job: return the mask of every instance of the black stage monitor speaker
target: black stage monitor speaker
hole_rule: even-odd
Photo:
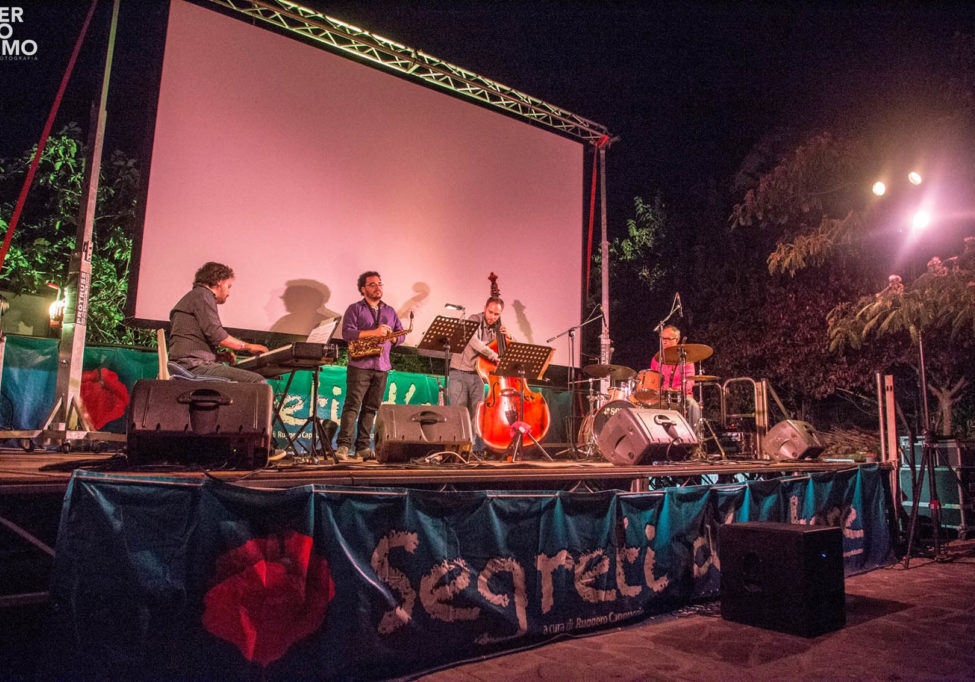
[[[787,420],[779,423],[769,430],[762,444],[763,453],[769,458],[775,460],[793,460],[818,457],[824,450],[825,446],[814,427],[806,421]]]
[[[375,435],[377,459],[380,463],[393,462],[406,462],[412,459],[424,457],[434,452],[447,451],[461,452],[470,450],[472,446],[472,429],[470,416],[466,407],[456,406],[408,405],[383,404],[378,411]]]
[[[721,614],[725,619],[810,638],[840,628],[845,624],[845,588],[841,528],[833,527],[760,522],[721,525],[719,532],[719,556],[721,572]]]
[[[223,466],[250,469],[262,467],[267,463],[271,442],[272,388],[266,383],[255,384],[207,381],[164,380],[139,380],[134,386],[128,412],[127,455],[131,464],[160,463],[164,462],[199,465],[210,467]]]
[[[692,428],[678,411],[646,408],[620,409],[608,419],[598,436],[597,445],[602,456],[615,465],[634,465],[655,461],[678,461],[686,459],[699,442]]]

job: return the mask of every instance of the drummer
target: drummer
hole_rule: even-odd
[[[661,365],[656,356],[651,361],[651,370],[661,373],[660,387],[661,393],[665,390],[674,391],[678,396],[682,386],[686,396],[687,412],[687,417],[691,427],[696,429],[701,416],[701,408],[693,396],[694,380],[689,378],[695,375],[695,363],[686,363],[679,367],[675,365]],[[671,324],[661,329],[660,340],[660,348],[665,349],[677,346],[681,339],[681,333],[679,329]]]

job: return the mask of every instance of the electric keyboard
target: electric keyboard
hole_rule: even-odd
[[[239,361],[234,366],[255,372],[267,378],[274,378],[295,370],[314,369],[326,364],[333,364],[338,359],[338,347],[334,344],[299,342],[277,348],[260,355],[249,357]]]

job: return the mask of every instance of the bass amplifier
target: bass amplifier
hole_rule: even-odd
[[[167,380],[140,380],[135,383],[127,417],[127,454],[130,463],[135,465],[161,463],[250,469],[266,466],[271,446],[272,391],[269,384]]]
[[[813,637],[842,627],[845,623],[845,593],[842,532],[838,527],[804,525],[768,522],[747,522],[720,525],[718,535],[718,550],[721,572],[721,614],[724,619],[806,637]]]
[[[412,459],[421,458],[438,451],[465,452],[472,448],[472,430],[470,414],[465,406],[404,405],[382,404],[379,409],[376,422],[375,440],[377,460],[381,463],[392,462],[406,462]]]
[[[636,465],[656,461],[680,461],[686,459],[698,444],[698,440],[692,428],[678,411],[646,408],[622,409],[612,415],[603,427],[597,439],[597,446],[603,457],[615,465]]]

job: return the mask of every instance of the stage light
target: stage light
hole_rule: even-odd
[[[931,216],[929,212],[924,210],[918,210],[911,219],[911,226],[914,231],[920,231],[925,229],[930,224]]]
[[[911,184],[916,186],[922,184],[922,178],[920,174],[915,171],[911,171],[908,175],[908,179]]]
[[[45,285],[58,291],[55,299],[48,308],[49,314],[50,325],[52,329],[59,329],[63,320],[65,308],[65,301],[62,296],[63,291],[60,286],[52,282],[47,282]]]
[[[873,194],[877,196],[883,196],[886,192],[886,187],[885,183],[881,181],[878,181],[873,184],[872,189]]]

